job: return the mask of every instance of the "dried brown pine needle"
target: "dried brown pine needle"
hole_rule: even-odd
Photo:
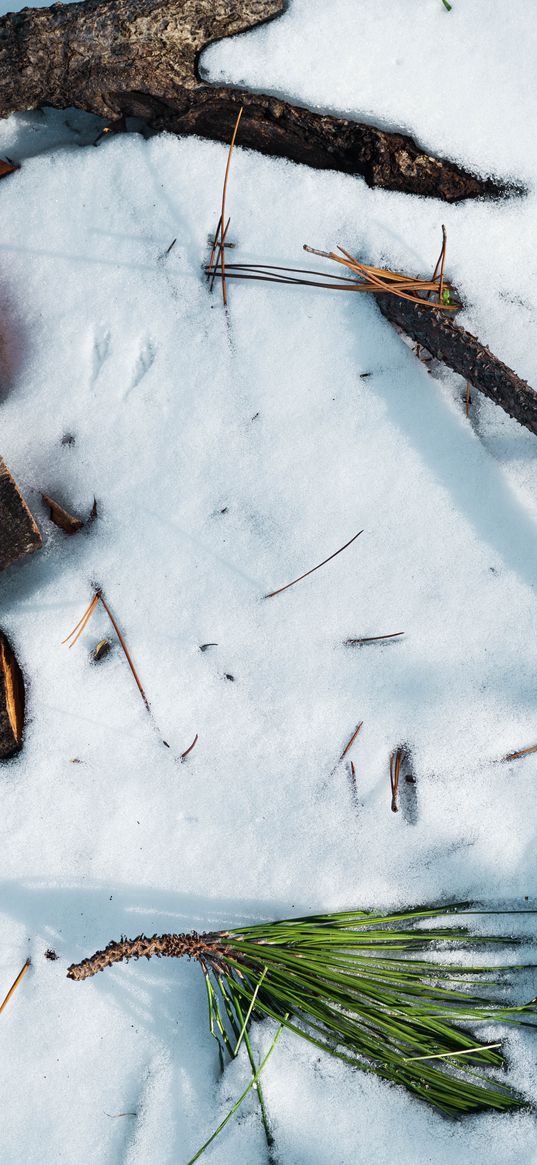
[[[470,416],[469,415],[469,410],[471,402],[471,386],[470,381],[467,381],[466,392],[466,417]]]
[[[225,265],[225,235],[229,222],[224,230],[227,191],[231,159],[243,110],[242,106],[238,113],[233,133],[228,155],[222,195],[222,202],[220,224],[221,237],[220,242],[220,264],[224,307],[227,303]]]
[[[354,732],[349,740],[346,745],[339,759],[342,761],[349,751],[360,732],[363,725],[363,720],[357,726]]]
[[[505,761],[510,761],[518,759],[530,754],[537,752],[537,745],[533,745],[506,755],[503,759]]]
[[[182,753],[180,757],[181,761],[185,760],[194,748],[199,738],[198,732],[195,737],[190,746]]]
[[[114,616],[103,595],[101,590],[97,590],[83,616],[71,633],[62,641],[63,645],[71,639],[69,647],[73,646],[80,637],[88,623],[98,603],[101,603],[111,622],[145,705],[150,712],[150,705],[121,632]]]
[[[391,806],[392,812],[398,812],[398,796],[400,777],[401,766],[403,758],[403,749],[398,748],[390,755],[390,781],[392,797]]]
[[[16,978],[6,995],[0,1007],[0,1014],[3,1012],[9,1001],[31,964],[30,958],[28,958]]]
[[[295,579],[274,591],[266,594],[264,598],[274,597],[279,594],[288,589],[294,585],[319,569],[338,555],[354,542],[361,534],[364,530],[360,530],[357,534],[335,552],[328,557],[316,566],[307,571]]]
[[[378,641],[388,640],[403,636],[405,632],[399,632],[397,633],[392,633],[383,635],[355,638],[350,638],[344,641],[344,646],[352,646],[365,644]]]

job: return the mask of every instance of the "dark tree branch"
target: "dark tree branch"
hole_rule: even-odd
[[[412,339],[424,347],[436,358],[458,373],[533,433],[537,434],[537,392],[470,333],[459,326],[447,312],[420,305],[390,294],[380,294],[375,297],[381,311],[388,320],[399,327]]]
[[[325,116],[267,95],[207,85],[199,78],[198,63],[201,52],[211,42],[250,29],[281,14],[286,0],[87,0],[81,3],[23,10],[0,19],[0,116],[44,106],[59,108],[76,107],[112,120],[139,115],[153,128],[180,134],[197,134],[228,143],[239,105],[244,105],[240,144],[320,169],[333,169],[362,176],[369,185],[435,197],[451,202],[467,198],[505,194],[514,188],[467,172],[448,160],[437,158],[420,149],[410,137],[334,116]]]

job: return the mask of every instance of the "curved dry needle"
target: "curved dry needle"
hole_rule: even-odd
[[[102,604],[111,622],[127,661],[148,712],[150,712],[150,705],[138,675],[122,634],[112,612],[103,596],[102,592],[97,592],[97,598]]]
[[[6,995],[0,1007],[0,1014],[3,1012],[15,990],[31,965],[31,960],[28,958],[16,978]]]
[[[69,645],[69,650],[78,641],[91,617],[99,600],[99,595],[97,592],[93,597],[79,622],[67,637],[62,641],[62,645],[69,642],[70,638],[72,641]]]
[[[274,597],[297,583],[319,569],[338,555],[354,542],[361,534],[364,530],[360,530],[357,534],[335,552],[328,557],[316,566],[307,571],[295,579],[274,591],[266,594],[264,598]]]

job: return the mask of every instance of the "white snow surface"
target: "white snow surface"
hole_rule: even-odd
[[[250,1069],[242,1056],[220,1076],[198,966],[167,961],[121,965],[81,985],[65,979],[66,966],[121,935],[211,928],[319,910],[403,906],[450,897],[523,908],[536,897],[535,806],[536,757],[501,764],[503,754],[536,740],[537,439],[476,393],[466,420],[464,382],[447,370],[422,364],[366,297],[248,283],[230,285],[227,315],[218,288],[210,295],[201,272],[218,214],[227,148],[203,140],[128,135],[81,147],[92,132],[65,131],[63,114],[17,116],[0,125],[0,154],[25,159],[19,173],[1,182],[0,295],[2,346],[0,449],[41,523],[45,548],[0,577],[0,624],[16,647],[28,684],[28,720],[23,752],[0,773],[0,998],[29,955],[33,965],[2,1015],[1,1162],[110,1165],[184,1165],[246,1086]],[[477,171],[525,183],[524,197],[457,205],[366,188],[364,181],[235,150],[229,188],[230,235],[243,259],[302,265],[302,243],[329,248],[341,243],[367,261],[425,274],[434,268],[444,222],[448,232],[448,273],[465,298],[464,324],[536,386],[537,30],[528,0],[456,0],[449,15],[439,0],[293,0],[281,20],[206,51],[205,74],[411,133],[424,145]],[[284,1036],[263,1074],[279,1160],[286,1165],[385,1165],[396,1149],[399,1165],[532,1165],[537,1159],[537,1128],[530,1112],[449,1124],[407,1095]],[[99,611],[72,651],[60,644],[84,611],[96,582],[101,585],[127,639],[153,710],[150,720],[120,650],[92,666],[89,651],[111,627]],[[252,1096],[204,1158],[216,1165],[265,1165],[267,1149]],[[417,792],[417,821],[390,811],[389,754],[403,743],[411,752]],[[536,1102],[535,1039],[522,1033],[509,1036],[513,1083]],[[97,497],[98,519],[71,539],[49,523],[41,489],[83,515]],[[262,597],[327,557],[363,527],[361,538],[321,570],[272,600]],[[356,796],[339,755],[360,720],[364,726],[349,756],[356,765]],[[348,649],[345,638],[398,632],[401,640]],[[274,1035],[269,1025],[254,1029],[254,1047],[261,1056]],[[184,764],[178,758],[198,732],[199,741]]]

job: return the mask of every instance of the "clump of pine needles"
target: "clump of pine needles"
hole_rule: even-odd
[[[68,969],[68,977],[80,981],[123,959],[158,956],[196,958],[203,971],[208,1001],[210,1031],[217,1040],[222,1058],[235,1055],[253,1020],[267,1018],[351,1065],[407,1088],[414,1096],[453,1118],[485,1110],[504,1113],[525,1103],[499,1074],[506,1067],[499,1042],[481,1041],[473,1032],[478,1023],[527,1024],[537,1017],[537,999],[521,1005],[508,1000],[506,975],[523,969],[519,966],[488,966],[439,960],[439,952],[510,943],[512,939],[471,934],[461,921],[469,912],[462,905],[412,910],[386,915],[357,910],[267,923],[199,935],[164,935],[110,943],[105,950]],[[440,925],[441,917],[455,913],[456,922]]]

